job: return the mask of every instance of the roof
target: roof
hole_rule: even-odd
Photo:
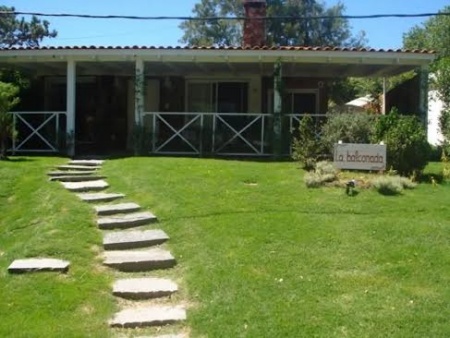
[[[123,70],[124,74],[133,74],[136,60],[144,61],[147,73],[157,76],[178,75],[193,76],[215,74],[258,74],[262,76],[272,76],[274,64],[282,62],[285,76],[320,77],[324,78],[349,76],[358,77],[374,76],[373,77],[391,76],[429,65],[436,57],[435,52],[421,49],[386,49],[331,47],[286,46],[239,47],[221,46],[130,46],[58,46],[20,47],[0,48],[0,66],[8,66],[12,64],[31,71],[38,69],[40,73],[52,73],[65,74],[67,60],[76,61],[80,74],[91,74],[99,68],[104,68],[102,72]]]
[[[240,47],[232,46],[139,46],[135,45],[131,46],[96,46],[92,45],[90,46],[50,46],[28,47],[10,47],[0,48],[0,50],[78,50],[82,49],[99,50],[107,49],[112,50],[132,49],[137,50],[150,50],[154,49],[161,50],[170,50],[174,49],[179,50],[245,50],[256,50],[290,51],[325,51],[348,52],[359,52],[382,53],[403,53],[426,54],[435,54],[436,52],[432,50],[418,49],[383,49],[346,47],[316,46],[253,46]]]

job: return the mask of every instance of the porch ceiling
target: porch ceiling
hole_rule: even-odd
[[[427,65],[433,60],[435,56],[427,53],[352,51],[315,50],[223,50],[217,49],[205,50],[185,49],[181,50],[173,49],[54,49],[22,50],[0,50],[0,67],[9,67],[13,66],[29,74],[46,75],[66,75],[66,60],[72,60],[76,61],[76,70],[78,75],[125,75],[134,76],[135,60],[140,59],[144,60],[146,76],[199,76],[220,75],[228,76],[255,75],[268,76],[272,75],[275,63],[281,60],[283,67],[283,75],[289,77],[319,77],[323,78],[332,77],[375,77],[392,76]]]

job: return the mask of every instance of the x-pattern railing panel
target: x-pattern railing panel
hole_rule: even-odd
[[[59,131],[59,123],[60,115],[67,113],[63,112],[10,112],[13,114],[14,124],[17,128],[20,123],[24,125],[29,132],[24,139],[17,145],[15,139],[13,139],[12,152],[31,152],[35,151],[48,152],[57,152],[57,139]],[[35,149],[32,145],[29,149],[24,147],[30,144],[30,141],[34,136],[38,137],[45,145],[47,149]],[[43,130],[44,127],[55,121],[54,128],[54,139],[52,144],[51,136],[47,136]],[[33,124],[30,120],[31,117],[35,117],[40,115],[44,119],[35,126]]]
[[[215,148],[216,144],[216,134],[214,131],[213,134],[214,139],[213,146],[213,152],[219,153],[235,140],[237,138],[243,141],[253,152],[255,154],[261,155],[264,151],[264,122],[265,116],[260,114],[256,115],[244,114],[240,115],[244,117],[250,118],[250,121],[245,122],[245,124],[239,128],[232,126],[230,122],[226,120],[226,117],[234,116],[236,115],[222,114],[214,114],[214,126],[216,131],[218,126],[221,122],[226,128],[226,129],[232,132],[232,135],[224,142],[219,147]],[[243,134],[248,130],[259,121],[261,121],[261,129],[259,133],[260,137],[259,136],[258,142],[260,142],[260,147],[259,149],[254,146],[249,139],[245,138]]]
[[[189,127],[194,125],[195,121],[200,121],[200,129],[203,124],[203,116],[200,114],[188,114],[190,113],[183,114],[183,117],[191,117],[191,119],[184,124],[181,128],[174,127],[165,117],[166,116],[181,115],[179,114],[155,114],[154,117],[153,130],[156,134],[156,127],[159,122],[168,127],[173,134],[166,140],[162,144],[158,146],[154,143],[153,146],[153,152],[158,153],[163,152],[163,148],[165,147],[172,141],[178,137],[182,140],[183,143],[187,145],[192,149],[192,153],[197,154],[201,154],[201,141],[198,146],[199,147],[194,146],[185,136],[183,136],[182,132],[188,130]]]

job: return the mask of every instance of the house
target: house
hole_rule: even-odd
[[[127,46],[116,47],[74,46],[70,47],[6,48],[0,50],[0,67],[16,68],[32,79],[30,88],[13,114],[20,135],[12,145],[12,152],[56,152],[66,149],[69,154],[98,153],[130,150],[136,143],[148,154],[178,154],[251,155],[260,156],[289,153],[290,133],[304,114],[312,114],[319,124],[327,116],[328,82],[341,77],[388,77],[415,69],[421,69],[419,83],[411,94],[420,98],[417,111],[426,121],[427,109],[426,67],[435,57],[432,52],[420,50],[379,50],[360,48],[289,46],[265,46],[265,6],[265,0],[244,0],[246,19],[244,24],[243,45],[238,47],[208,46],[166,47],[149,47]]]

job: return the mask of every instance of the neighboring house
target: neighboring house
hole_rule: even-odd
[[[374,102],[374,99],[369,95],[365,95],[367,96],[359,97],[346,103],[345,106],[349,112],[364,112],[370,109],[370,105]]]
[[[0,66],[17,68],[32,79],[32,85],[14,114],[19,131],[19,137],[12,146],[12,152],[59,152],[62,139],[68,139],[67,150],[70,155],[77,154],[123,151],[132,147],[131,139],[143,138],[148,153],[159,154],[269,155],[289,152],[290,132],[297,124],[303,114],[312,114],[320,122],[326,117],[328,100],[328,83],[342,77],[388,77],[426,66],[435,59],[434,53],[420,50],[379,50],[359,48],[309,47],[301,46],[265,46],[265,20],[257,19],[265,16],[265,0],[245,0],[247,19],[244,23],[243,47],[192,46],[188,47],[98,47],[90,46],[22,48],[5,48],[0,50]],[[425,120],[427,115],[427,98],[419,100],[416,110]],[[427,88],[417,85],[409,94],[423,98]]]

